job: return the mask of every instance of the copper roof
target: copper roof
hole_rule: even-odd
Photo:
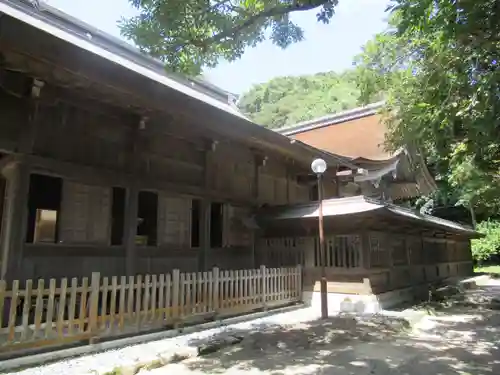
[[[377,112],[383,105],[383,101],[366,106],[347,111],[302,122],[292,126],[279,129],[276,131],[282,134],[301,141],[317,148],[333,153],[356,159],[360,158],[374,160],[386,160],[392,158],[394,155],[386,151],[384,147],[386,128],[380,116]]]
[[[414,181],[401,182],[391,185],[391,196],[395,199],[402,199],[429,194],[437,188],[434,180],[430,174],[421,155],[415,150],[400,149],[394,152],[387,151],[384,145],[387,128],[379,113],[385,102],[378,102],[366,106],[302,122],[292,126],[281,128],[276,131],[291,138],[327,152],[348,157],[355,165],[369,172],[365,175],[355,177],[355,180],[370,180],[378,178],[382,174],[386,174],[398,170],[408,177],[413,174]]]
[[[424,214],[417,211],[362,196],[353,196],[355,197],[339,198],[324,200],[322,209],[325,218],[332,216],[353,215],[361,214],[365,212],[374,212],[372,213],[385,212],[397,217],[443,229],[448,232],[465,234],[473,238],[478,238],[483,236],[472,228],[455,222]],[[318,217],[319,209],[319,202],[308,203],[290,206],[286,206],[263,209],[257,219],[270,220],[285,220],[290,219],[313,218]]]

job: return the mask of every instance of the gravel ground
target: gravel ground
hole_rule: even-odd
[[[202,340],[221,333],[253,329],[257,327],[270,326],[285,322],[292,324],[312,320],[318,318],[318,312],[308,308],[300,309],[256,319],[250,321],[185,335],[126,347],[95,354],[72,358],[46,365],[4,374],[29,375],[73,375],[102,374],[116,367],[132,365],[140,362],[155,361],[160,355],[167,356],[179,352],[196,351],[196,347],[192,346]]]
[[[500,311],[485,307],[491,299],[500,297],[500,281],[492,280],[477,290],[468,291],[451,306],[436,309],[435,315],[425,317],[416,324],[411,332],[402,332],[396,327],[366,318],[359,319],[333,317],[327,322],[308,322],[297,324],[282,324],[278,329],[267,327],[257,332],[250,332],[240,344],[208,356],[190,358],[184,361],[148,371],[141,371],[140,375],[202,375],[206,374],[287,375],[329,374],[356,375],[415,375],[428,374],[451,375],[487,375],[500,374]]]
[[[185,353],[187,348],[194,353],[197,345],[215,335],[235,333],[245,338],[240,343],[213,354],[201,357],[191,357],[179,363],[171,364],[152,370],[141,370],[139,375],[168,375],[236,374],[297,375],[319,374],[386,375],[416,375],[427,374],[454,375],[487,375],[500,374],[500,350],[497,345],[500,341],[500,311],[480,307],[493,297],[500,297],[500,280],[491,280],[479,289],[467,292],[466,299],[469,303],[445,308],[437,311],[435,316],[426,316],[416,324],[411,332],[387,318],[342,316],[333,317],[326,322],[319,320],[318,311],[306,308],[279,314],[247,322],[191,334],[67,360],[44,366],[20,371],[16,375],[75,375],[102,374],[116,367],[155,360],[169,353]],[[394,313],[390,315],[414,314],[415,311]]]

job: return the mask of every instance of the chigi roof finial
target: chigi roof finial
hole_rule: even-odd
[[[28,3],[34,8],[38,10],[41,10],[41,0],[27,0]]]

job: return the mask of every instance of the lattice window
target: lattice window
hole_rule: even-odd
[[[229,247],[233,246],[238,247],[243,247],[250,246],[252,241],[252,230],[245,225],[245,219],[249,217],[250,211],[247,207],[235,206],[228,204],[224,204],[224,212],[223,216],[224,224],[223,232],[224,240],[224,247]]]
[[[94,186],[82,184],[70,181],[64,181],[63,186],[63,197],[61,208],[60,239],[64,243],[94,243],[107,244],[109,240],[109,231],[111,207],[111,189],[106,187]]]
[[[159,210],[158,215],[159,243],[167,245],[168,244],[188,247],[190,243],[191,217],[191,199],[180,197],[173,197],[166,194],[160,194],[159,201]]]
[[[330,237],[325,239],[325,267],[351,268],[361,267],[361,241],[359,235],[341,235]],[[321,253],[318,239],[315,239],[315,266],[321,266]]]
[[[404,237],[392,237],[391,242],[392,260],[394,265],[402,265],[407,263],[407,259],[406,246]]]
[[[298,264],[304,265],[305,259],[304,252],[305,248],[303,247],[306,243],[303,238],[290,238],[288,237],[284,238],[280,237],[278,238],[269,238],[259,241],[259,247],[258,251],[261,255],[263,263],[261,263],[271,267],[294,266]]]
[[[386,259],[386,255],[383,246],[381,235],[373,233],[375,234],[370,234],[369,239],[370,253],[371,267],[383,267]]]

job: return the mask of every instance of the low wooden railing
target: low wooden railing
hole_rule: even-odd
[[[246,313],[259,309],[282,305],[301,300],[302,283],[300,266],[292,268],[267,268],[263,266],[259,269],[231,271],[221,271],[216,268],[208,272],[182,273],[176,270],[169,274],[103,278],[97,273],[93,273],[91,278],[50,280],[48,284],[39,279],[35,287],[33,280],[27,280],[22,288],[16,279],[9,287],[5,281],[0,281],[0,311],[5,313],[0,318],[0,353],[50,346],[57,346],[75,342],[172,328],[183,324],[200,322],[224,316]]]

